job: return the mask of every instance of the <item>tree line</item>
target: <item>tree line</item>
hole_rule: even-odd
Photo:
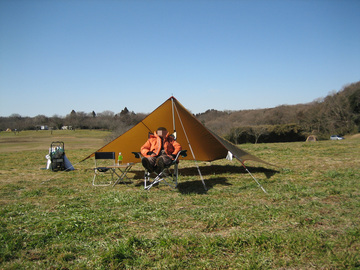
[[[260,142],[271,142],[305,140],[307,136],[312,134],[318,136],[319,139],[329,138],[330,134],[344,135],[360,132],[360,81],[343,87],[340,91],[334,91],[324,98],[320,98],[310,103],[293,105],[283,105],[273,108],[252,110],[232,111],[225,111],[209,110],[204,113],[195,116],[211,130],[235,143]]]
[[[64,117],[56,115],[49,117],[43,115],[39,115],[35,117],[23,117],[17,114],[14,114],[8,117],[0,117],[0,131],[11,130],[15,130],[19,131],[24,130],[34,130],[41,129],[42,126],[46,126],[53,130],[68,129],[91,129],[110,130],[117,134],[121,134],[125,132],[144,118],[146,114],[131,112],[125,107],[121,112],[116,114],[111,111],[104,111],[100,113],[93,111],[90,113],[72,111]]]
[[[324,98],[320,98],[310,103],[293,105],[283,105],[272,108],[252,110],[226,111],[209,110],[194,116],[209,129],[235,143],[245,143],[293,141],[305,140],[308,135],[313,134],[320,138],[327,138],[331,134],[337,134],[342,135],[360,132],[360,81],[346,86],[339,91],[332,92]],[[126,106],[122,111],[116,114],[110,110],[99,113],[93,111],[89,113],[72,111],[64,117],[56,115],[49,117],[42,115],[34,117],[23,117],[17,114],[6,117],[0,117],[0,130],[4,131],[8,129],[15,130],[32,130],[37,129],[41,126],[47,126],[53,129],[60,129],[65,126],[74,129],[100,129],[113,131],[113,138],[122,134],[145,118],[146,114],[129,111]]]

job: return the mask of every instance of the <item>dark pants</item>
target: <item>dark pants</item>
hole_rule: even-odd
[[[165,154],[161,154],[163,155],[160,155],[156,157],[149,157],[147,158],[150,164],[152,170],[156,170],[158,159],[163,159],[164,163],[165,166],[169,166],[172,162],[172,158]]]

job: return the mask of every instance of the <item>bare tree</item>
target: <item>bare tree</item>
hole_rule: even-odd
[[[254,136],[255,140],[255,144],[257,144],[258,140],[259,140],[260,136],[269,134],[268,126],[260,125],[262,126],[255,126],[251,127],[250,132],[250,134]]]

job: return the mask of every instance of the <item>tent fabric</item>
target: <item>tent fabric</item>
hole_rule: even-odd
[[[307,137],[306,142],[310,142],[308,141],[313,142],[314,142],[318,141],[317,137],[315,135],[311,135]]]
[[[212,132],[213,135],[218,139],[221,144],[223,144],[226,149],[232,153],[232,155],[242,163],[243,163],[247,160],[251,160],[254,161],[259,162],[273,166],[275,166],[273,164],[266,162],[255,156],[250,154],[243,150],[239,148],[235,145],[228,141],[220,137],[216,134]]]
[[[182,159],[202,161],[212,161],[225,158],[229,151],[242,163],[246,160],[250,160],[270,164],[242,150],[209,130],[199,121],[174,97],[171,97],[167,100],[135,126],[95,152],[108,152],[122,153],[124,163],[132,162],[136,163],[141,161],[131,153],[140,151],[141,146],[147,141],[149,132],[155,132],[157,128],[161,126],[166,128],[171,134],[174,130],[176,126],[176,133],[177,141],[181,144],[183,149],[187,149],[188,153],[187,157]],[[83,160],[93,157],[94,153]]]

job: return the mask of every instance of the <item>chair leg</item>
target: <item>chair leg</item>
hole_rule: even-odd
[[[150,173],[148,173],[148,176],[147,181],[149,181],[149,185],[148,186],[145,181],[145,185],[145,189],[148,190],[153,186],[159,183],[167,177],[165,176],[164,175],[164,171],[163,171],[157,175],[153,180],[151,183],[150,178]]]
[[[111,181],[107,184],[95,184],[95,180],[98,174],[95,170],[93,180],[92,182],[93,186],[110,186],[112,184],[113,180],[113,173],[111,173]]]
[[[177,168],[177,164],[176,163],[172,173],[171,173],[169,168],[168,170],[168,176],[163,178],[162,180],[169,186],[174,189],[177,187],[178,172]],[[168,178],[168,182],[167,180]]]
[[[150,182],[150,172],[146,170],[145,169],[144,180],[144,189],[149,189],[148,182]]]
[[[176,188],[178,183],[177,184],[178,176],[178,164],[175,164],[172,173],[168,167],[168,178],[167,176],[164,180],[164,182],[172,188],[174,189]],[[169,179],[169,181],[166,181],[166,179]]]
[[[146,174],[145,175],[145,189],[148,190],[154,185],[159,183],[162,181],[169,186],[174,189],[177,187],[178,173],[178,166],[176,163],[175,165],[172,173],[170,168],[166,168],[156,176],[151,184],[147,185],[147,181],[151,180],[150,179],[150,173]]]
[[[175,188],[176,188],[178,184],[177,180],[178,182],[178,164],[176,163],[174,167],[173,180],[175,184]]]

